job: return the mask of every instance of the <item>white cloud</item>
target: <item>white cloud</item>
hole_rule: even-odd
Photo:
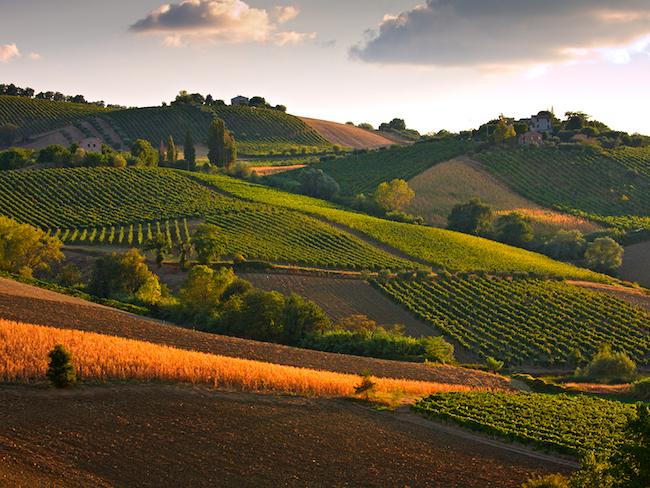
[[[283,23],[298,16],[298,10],[293,7],[277,7],[269,14],[266,10],[253,8],[240,0],[188,0],[178,4],[163,5],[158,9],[148,13],[146,17],[138,21],[130,27],[130,31],[141,34],[157,34],[166,36],[163,43],[172,46],[181,46],[188,42],[215,42],[219,43],[272,42],[280,45],[300,42],[310,35],[291,32],[277,32],[277,23]]]
[[[518,0],[426,0],[426,4],[396,15],[386,15],[376,30],[366,31],[363,40],[348,49],[351,58],[371,63],[406,64],[457,67],[519,67],[524,69],[545,64],[571,61],[579,49],[588,51],[625,45],[650,33],[650,4],[645,0],[619,0],[615,3],[608,0],[546,0],[542,2],[523,2]]]
[[[33,52],[29,54],[29,58],[33,60],[40,60],[42,59],[41,55]]]
[[[605,60],[615,64],[627,64],[632,61],[633,55],[644,54],[650,57],[650,34],[626,46],[614,48],[604,48],[599,50],[602,57]]]
[[[0,47],[0,62],[6,63],[10,61],[14,58],[18,58],[21,57],[20,53],[15,43],[10,44],[6,44]]]

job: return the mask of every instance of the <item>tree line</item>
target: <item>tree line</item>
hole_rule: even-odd
[[[35,93],[35,89],[28,87],[22,88],[12,84],[0,84],[0,95],[14,96],[28,98],[32,98],[36,99],[85,104],[109,108],[114,108],[118,109],[127,107],[116,105],[105,105],[105,101],[96,101],[90,102],[85,99],[84,95],[79,94],[75,95],[65,95],[58,91],[48,91]]]

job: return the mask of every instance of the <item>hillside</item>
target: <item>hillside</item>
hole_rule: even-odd
[[[354,126],[304,117],[298,117],[319,133],[332,144],[336,144],[342,147],[363,148],[378,148],[392,145],[394,141],[385,137],[381,134],[376,132],[371,132]]]
[[[34,386],[5,385],[0,392],[0,402],[9,407],[0,429],[0,487],[23,482],[35,487],[146,486],[150,484],[189,483],[193,486],[213,486],[217,478],[220,486],[268,486],[288,483],[298,485],[320,483],[324,476],[337,483],[361,483],[365,486],[385,486],[388,479],[401,486],[431,486],[431,482],[451,487],[518,486],[533,473],[570,472],[576,465],[438,426],[403,413],[378,412],[347,401],[219,391],[199,386],[154,383],[110,383],[89,384],[71,390],[55,391],[38,384]],[[403,377],[434,378],[466,384],[502,385],[509,388],[506,380],[489,374],[430,365],[416,365],[319,353],[210,335],[146,321],[119,312],[0,279],[0,317],[9,314],[44,324],[101,332],[197,350],[209,351],[329,369],[357,370],[368,367],[375,373]],[[145,468],[133,468],[134,459]],[[264,443],[254,441],[262,436]]]
[[[518,211],[531,217],[536,234],[554,235],[559,229],[578,229],[584,234],[602,229],[602,226],[584,219],[546,208],[517,194],[499,178],[485,169],[483,165],[464,155],[436,165],[408,181],[409,187],[415,191],[415,197],[404,210],[409,213],[422,216],[426,222],[437,227],[446,227],[448,217],[454,205],[467,202],[470,198],[479,197],[483,202],[491,205],[497,215],[512,211]]]

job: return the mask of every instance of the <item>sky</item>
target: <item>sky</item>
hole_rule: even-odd
[[[524,119],[542,110],[553,110],[562,120],[566,111],[581,111],[617,130],[650,135],[650,2],[646,0],[478,0],[191,0],[165,4],[160,0],[0,0],[0,83],[72,95],[82,94],[89,101],[140,107],[169,103],[182,90],[228,101],[238,95],[263,97],[272,105],[283,104],[291,114],[334,121],[378,124],[399,118],[423,134],[444,129],[455,132],[474,128],[501,115]]]

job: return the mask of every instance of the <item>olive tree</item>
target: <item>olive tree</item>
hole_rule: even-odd
[[[63,244],[57,237],[47,237],[42,230],[27,224],[22,224],[9,217],[0,216],[0,270],[31,276],[34,270],[48,270],[50,262],[55,261],[59,262],[65,257],[60,250]]]

